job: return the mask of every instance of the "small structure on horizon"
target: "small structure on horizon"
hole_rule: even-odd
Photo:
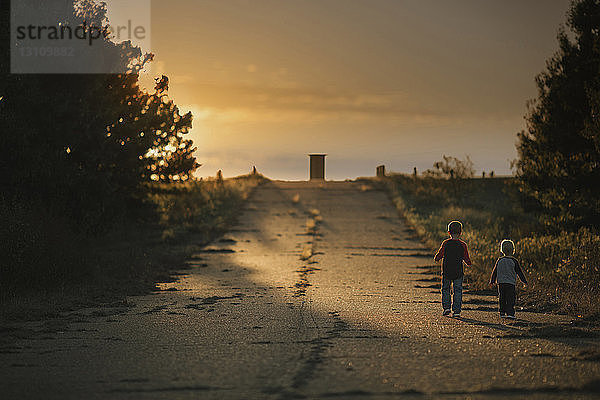
[[[325,180],[325,158],[327,154],[309,154],[310,160],[310,165],[309,169],[310,175],[310,180]]]
[[[376,167],[376,176],[379,177],[385,177],[385,166],[383,165],[381,165]]]

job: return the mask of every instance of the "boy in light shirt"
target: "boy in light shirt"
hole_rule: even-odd
[[[499,302],[499,308],[500,316],[512,319],[515,319],[516,285],[516,279],[517,275],[524,284],[528,284],[518,261],[513,257],[515,248],[513,240],[503,240],[500,246],[500,250],[503,256],[498,259],[492,272],[490,280],[490,286],[497,282],[498,286]]]

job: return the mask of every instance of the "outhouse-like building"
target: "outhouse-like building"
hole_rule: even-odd
[[[309,154],[310,160],[310,165],[309,169],[310,173],[310,180],[325,180],[325,158],[327,154]]]

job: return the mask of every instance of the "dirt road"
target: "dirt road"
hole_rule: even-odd
[[[566,318],[521,311],[516,322],[501,321],[495,311],[495,297],[466,292],[462,319],[441,317],[439,278],[431,274],[432,254],[411,236],[384,193],[352,182],[302,183],[273,182],[258,188],[236,227],[222,239],[190,258],[190,269],[175,283],[160,284],[162,290],[147,296],[129,298],[128,306],[73,312],[61,319],[3,327],[0,351],[0,397],[7,399],[37,398],[110,399],[185,399],[390,398],[566,398],[597,398],[600,394],[599,339],[584,331],[570,330],[581,337],[566,337],[560,327]]]

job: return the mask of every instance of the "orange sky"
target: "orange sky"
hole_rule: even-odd
[[[152,2],[152,50],[156,56],[152,73],[165,73],[171,78],[171,97],[184,109],[191,109],[195,115],[192,137],[198,148],[197,157],[203,165],[197,174],[208,177],[221,168],[226,177],[246,173],[254,165],[269,177],[283,179],[307,179],[307,152],[327,153],[327,177],[331,180],[371,175],[380,163],[395,171],[412,171],[413,165],[425,170],[444,155],[471,156],[479,173],[483,170],[504,174],[510,173],[509,160],[515,158],[515,134],[524,127],[525,102],[536,95],[534,78],[557,47],[555,37],[569,4],[567,0],[437,1],[419,0],[315,0],[293,1],[271,0],[173,0]]]

